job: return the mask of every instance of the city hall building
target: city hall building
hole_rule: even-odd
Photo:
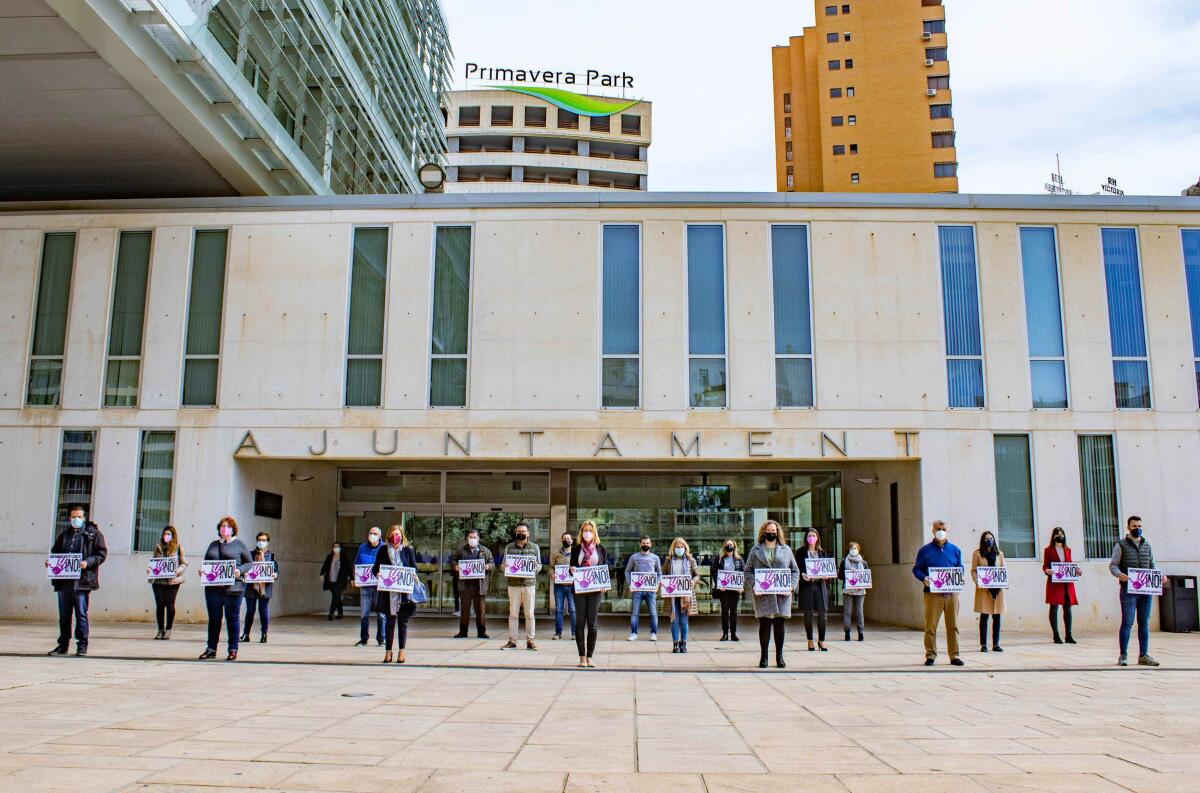
[[[448,557],[472,526],[496,552],[517,520],[526,520],[544,551],[585,518],[595,518],[610,554],[622,560],[647,533],[660,552],[682,535],[704,567],[729,536],[745,551],[765,518],[779,520],[793,545],[813,526],[837,554],[859,541],[876,580],[866,602],[868,619],[909,626],[921,622],[920,588],[910,564],[936,518],[968,555],[984,530],[996,531],[1010,567],[1009,615],[1015,627],[1041,631],[1045,623],[1041,551],[1060,524],[1083,567],[1077,625],[1100,629],[1118,622],[1117,591],[1106,560],[1128,514],[1141,514],[1161,568],[1194,573],[1200,553],[1195,519],[1200,513],[1200,202],[1189,198],[596,192],[152,200],[0,206],[0,517],[7,537],[0,555],[0,617],[49,619],[55,607],[41,562],[69,504],[85,503],[108,538],[109,555],[91,609],[99,619],[149,619],[146,563],[164,525],[174,524],[191,559],[199,559],[225,513],[237,517],[244,538],[268,530],[282,569],[272,608],[280,615],[324,610],[317,570],[335,539],[351,552],[372,525],[406,524],[436,613],[453,609]],[[200,618],[202,587],[193,578],[180,595],[185,615]],[[617,577],[604,609],[628,610],[629,596]],[[499,608],[503,581],[493,580],[490,601]]]

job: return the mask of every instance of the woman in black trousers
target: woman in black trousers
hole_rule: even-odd
[[[383,663],[390,663],[393,659],[392,646],[394,638],[398,640],[398,651],[395,661],[402,664],[406,662],[406,645],[409,620],[416,611],[416,605],[407,594],[376,589],[375,611],[388,615],[385,630],[386,649]],[[377,553],[373,569],[374,576],[378,579],[381,566],[385,564],[401,567],[416,568],[416,557],[413,547],[408,543],[402,525],[392,525],[388,530],[385,546]]]
[[[738,641],[737,628],[737,617],[742,589],[717,589],[718,571],[727,571],[744,572],[744,563],[732,538],[727,538],[723,545],[722,553],[711,567],[712,582],[711,591],[716,593],[720,603],[722,632],[721,641]]]
[[[799,562],[801,574],[801,580],[799,586],[799,595],[800,607],[804,614],[805,628],[809,651],[814,651],[813,636],[813,617],[815,612],[817,620],[818,645],[821,651],[828,651],[825,642],[829,596],[827,579],[809,577],[805,572],[805,558],[831,558],[822,548],[819,532],[813,527],[806,532],[805,546],[801,551]]]
[[[594,667],[592,660],[597,638],[599,608],[604,596],[604,591],[575,594],[576,614],[576,641],[579,658],[578,666],[586,668]],[[607,550],[601,545],[598,531],[595,521],[587,520],[580,525],[579,542],[572,550],[570,571],[573,575],[576,567],[604,567],[608,565]]]
[[[153,556],[157,558],[175,557],[177,564],[175,576],[169,579],[151,579],[152,590],[155,598],[157,628],[156,640],[169,640],[176,612],[175,604],[180,586],[183,582],[187,565],[175,527],[168,525],[163,530],[160,541],[154,549]]]

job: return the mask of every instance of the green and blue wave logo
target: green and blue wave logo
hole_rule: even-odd
[[[515,85],[496,85],[488,87],[516,92],[541,99],[560,108],[580,115],[592,117],[605,117],[620,113],[636,104],[641,100],[616,100],[587,96],[562,89],[519,86]]]

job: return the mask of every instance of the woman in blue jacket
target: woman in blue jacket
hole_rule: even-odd
[[[243,631],[240,641],[249,643],[251,630],[253,626],[256,607],[260,618],[260,643],[266,643],[269,625],[269,604],[273,589],[273,582],[247,583],[245,598],[246,607]],[[268,548],[270,536],[265,530],[256,536],[256,547],[251,553],[254,561],[272,562],[275,576],[279,575],[279,563]]]
[[[386,649],[383,663],[393,662],[392,644],[394,637],[398,637],[398,652],[395,660],[399,663],[405,663],[406,659],[405,650],[409,620],[416,609],[416,605],[407,594],[377,590],[375,608],[388,615],[386,626]],[[399,525],[393,525],[388,529],[387,538],[383,551],[377,553],[373,569],[374,575],[378,578],[381,566],[385,564],[416,569],[417,562],[413,548],[406,539],[403,527]]]

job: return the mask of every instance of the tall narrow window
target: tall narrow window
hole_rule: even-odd
[[[775,353],[776,403],[778,407],[813,407],[813,372],[810,279],[807,228],[803,226],[773,226],[771,230]]]
[[[175,431],[144,430],[141,435],[141,447],[134,526],[134,552],[151,552],[160,538],[163,527],[171,523],[171,505],[175,444]]]
[[[723,227],[718,225],[699,225],[687,227],[687,259],[689,346],[689,402],[691,407],[727,407],[727,399],[724,241]]]
[[[93,488],[96,430],[64,430],[62,436],[62,444],[59,471],[59,483],[55,522],[55,534],[64,531],[68,526],[69,511],[72,506],[83,505],[90,515]]]
[[[940,226],[939,231],[949,403],[950,408],[984,408],[985,402],[977,269],[973,228],[968,226]]]
[[[1116,472],[1113,435],[1079,435],[1078,440],[1078,452],[1081,484],[1083,525],[1085,536],[1087,558],[1099,559],[1108,557],[1119,536],[1119,527]]]
[[[378,407],[381,403],[383,351],[388,250],[388,228],[356,228],[354,232],[353,253],[351,273],[349,319],[345,392],[346,407]]]
[[[1030,440],[1028,435],[994,435],[994,455],[996,488],[998,541],[1004,556],[1012,558],[1033,558],[1035,554],[1035,535],[1032,481],[1030,459]]]
[[[436,228],[430,379],[430,407],[466,407],[467,373],[471,267],[471,228],[467,226],[445,226]]]
[[[1194,365],[1198,400],[1200,400],[1200,229],[1187,229],[1182,231],[1186,284],[1188,294],[1193,347]]]
[[[1107,297],[1116,407],[1120,409],[1151,409],[1149,369],[1144,326],[1140,270],[1136,232],[1133,228],[1106,228],[1101,230]]]
[[[138,402],[143,337],[152,236],[150,232],[122,231],[119,238],[109,337],[104,406],[109,407],[136,407]]]
[[[26,403],[31,406],[57,406],[60,402],[67,319],[69,308],[75,244],[75,233],[48,233],[44,238],[32,336],[32,345]]]
[[[1021,255],[1031,379],[1032,405],[1035,409],[1066,409],[1068,402],[1065,357],[1055,233],[1053,228],[1020,228]]]
[[[606,408],[635,408],[639,406],[640,352],[640,227],[633,225],[611,225],[603,227],[602,322],[602,406]]]
[[[185,352],[182,404],[188,407],[210,407],[217,405],[217,390],[227,248],[227,230],[206,230],[196,232],[194,238]]]

